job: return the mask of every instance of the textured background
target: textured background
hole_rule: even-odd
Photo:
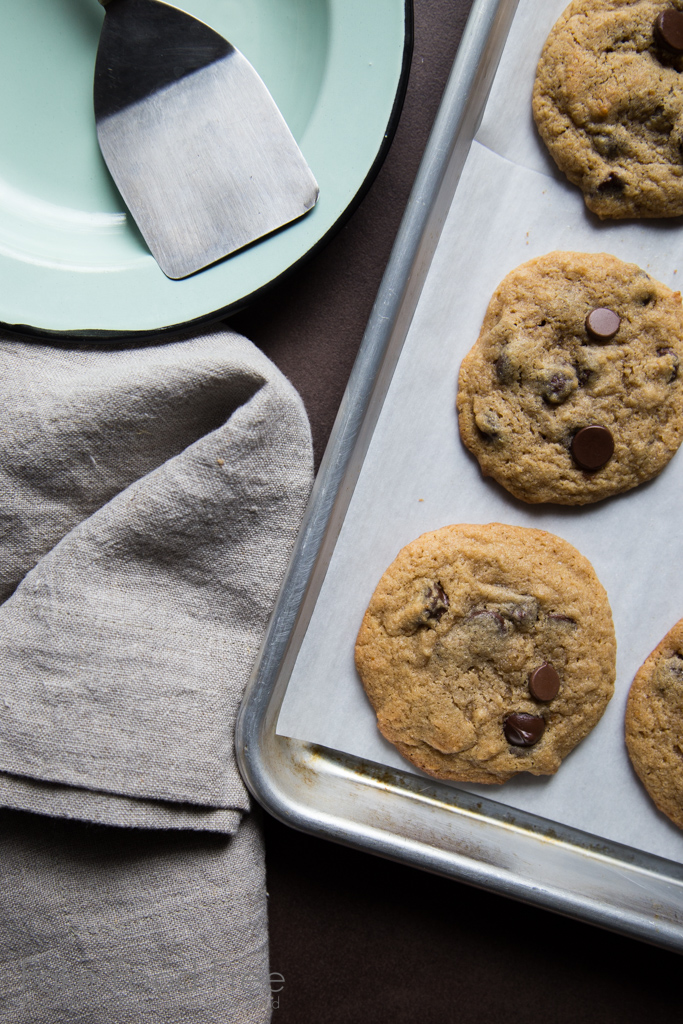
[[[271,968],[285,979],[278,986],[273,1024],[489,1024],[505,1020],[513,1024],[679,1024],[681,1017],[679,956],[480,891],[298,833],[266,816],[267,873],[270,898]],[[318,464],[324,451],[468,14],[471,0],[415,0],[415,45],[407,95],[399,127],[386,160],[368,194],[343,229],[313,261],[230,322],[262,348],[294,383],[307,405]]]

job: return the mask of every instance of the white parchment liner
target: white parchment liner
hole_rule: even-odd
[[[616,693],[600,723],[550,779],[522,775],[501,786],[457,785],[463,789],[633,847],[683,863],[683,834],[656,810],[631,769],[623,739],[623,717],[628,688],[639,665],[683,613],[683,450],[656,480],[624,495],[585,508],[525,505],[483,476],[459,440],[454,405],[459,364],[476,339],[491,293],[508,271],[528,259],[556,249],[610,253],[637,264],[674,289],[683,277],[683,229],[680,220],[602,223],[586,211],[581,195],[555,168],[536,133],[529,108],[536,63],[549,30],[566,5],[565,0],[521,0],[481,125],[477,133],[290,682],[278,722],[277,732],[401,769],[415,771],[381,735],[353,665],[353,647],[363,613],[378,581],[401,547],[421,534],[453,522],[500,522],[549,530],[574,544],[592,563],[611,600],[618,646]]]

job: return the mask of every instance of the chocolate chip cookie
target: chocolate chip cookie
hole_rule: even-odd
[[[559,168],[583,191],[587,207],[601,218],[668,217],[683,215],[683,0],[573,0],[548,35],[538,66],[533,95],[533,113],[539,132]]]
[[[625,733],[628,752],[635,770],[658,809],[668,816],[678,827],[683,829],[683,618],[670,631],[647,659],[634,678],[628,698],[625,722]]]
[[[540,775],[555,774],[562,760],[599,720],[614,690],[616,644],[608,599],[589,562],[565,540],[541,530],[493,524],[448,526],[420,537],[402,550],[380,580],[363,619],[356,645],[356,667],[377,716],[379,730],[411,762],[438,779],[499,784],[522,771]]]
[[[569,505],[590,503],[627,490],[657,475],[674,455],[683,439],[683,383],[679,364],[683,358],[683,310],[681,296],[637,267],[606,254],[554,252],[519,266],[506,277],[492,296],[478,340],[461,365],[457,403],[461,439],[479,461],[483,474],[494,478],[515,496],[529,503],[550,502]]]

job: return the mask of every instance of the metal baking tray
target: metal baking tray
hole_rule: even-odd
[[[475,0],[425,154],[316,482],[296,548],[238,717],[236,739],[240,769],[253,796],[274,816],[297,829],[444,875],[677,951],[683,950],[683,865],[593,835],[414,774],[277,734],[276,726],[285,691],[307,629],[453,197],[496,71],[519,0]]]

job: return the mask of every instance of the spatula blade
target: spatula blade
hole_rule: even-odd
[[[182,279],[301,217],[316,204],[319,188],[278,108],[256,71],[241,53],[204,23],[159,0],[109,0],[97,55],[94,92],[97,133],[102,155],[122,196],[160,268],[171,279]]]

